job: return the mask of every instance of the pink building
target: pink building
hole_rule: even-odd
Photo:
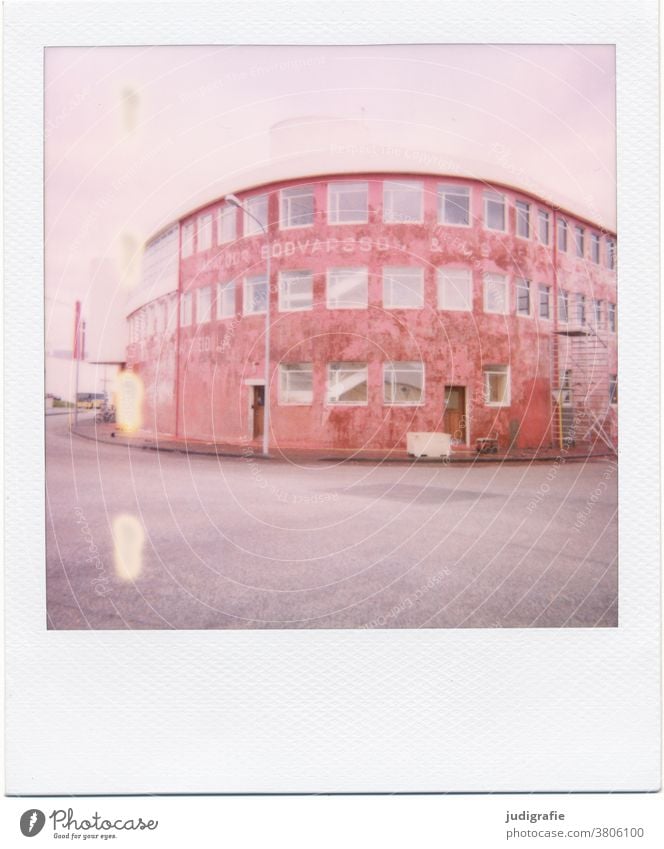
[[[323,175],[256,186],[236,193],[249,215],[221,198],[188,214],[152,238],[146,245],[143,280],[129,308],[130,339],[127,360],[145,383],[144,429],[189,439],[241,444],[262,438],[266,397],[264,351],[266,299],[270,298],[269,404],[271,448],[405,448],[408,432],[449,432],[457,449],[473,447],[479,438],[496,437],[500,447],[539,448],[575,443],[614,445],[617,437],[616,235],[516,188],[463,178],[428,174],[372,173]],[[266,278],[268,250],[271,257],[270,281]]]

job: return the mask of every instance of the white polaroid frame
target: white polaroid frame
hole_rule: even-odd
[[[7,794],[135,794],[146,793],[648,791],[659,787],[658,305],[658,158],[657,5],[653,0],[630,7],[606,2],[514,4],[488,1],[476,6],[454,0],[443,4],[415,3],[406,8],[372,2],[345,4],[269,4],[132,4],[131,13],[115,4],[10,4],[5,7],[5,98],[6,610],[7,695],[6,728]],[[505,630],[47,631],[44,576],[43,291],[43,52],[46,45],[376,43],[422,42],[615,44],[617,62],[619,270],[620,290],[620,588],[618,628]]]

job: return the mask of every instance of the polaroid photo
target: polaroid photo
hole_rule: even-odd
[[[415,4],[406,16],[390,4],[339,6],[323,27],[320,4],[302,4],[282,23],[274,8],[136,3],[131,15],[115,4],[8,5],[5,23],[7,648],[6,791],[9,795],[652,791],[659,787],[658,262],[656,3],[602,3],[529,5],[527,17],[485,1],[480,4]]]

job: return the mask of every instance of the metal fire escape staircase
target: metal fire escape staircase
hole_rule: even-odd
[[[615,412],[611,405],[607,340],[601,335],[601,328],[585,324],[558,330],[553,339],[554,351],[554,361],[559,365],[557,379],[554,383],[554,409],[553,432],[555,444],[562,449],[569,446],[585,447],[591,451],[597,447],[617,454],[617,447],[612,437]]]

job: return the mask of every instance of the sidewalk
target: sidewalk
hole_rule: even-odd
[[[263,458],[259,442],[248,442],[244,445],[175,438],[167,436],[155,436],[142,431],[129,435],[118,430],[115,424],[97,423],[93,420],[79,423],[77,427],[72,426],[71,431],[76,436],[102,443],[142,450],[151,450],[209,456],[243,458],[272,461],[284,461],[292,463],[341,462],[357,462],[444,465],[449,464],[552,462],[563,457],[567,461],[582,461],[613,455],[602,446],[591,450],[587,448],[570,448],[563,451],[547,447],[539,449],[515,449],[511,451],[493,454],[479,454],[472,448],[454,449],[449,458],[416,458],[407,454],[406,450],[362,449],[353,450],[285,448],[273,447],[269,457]]]

